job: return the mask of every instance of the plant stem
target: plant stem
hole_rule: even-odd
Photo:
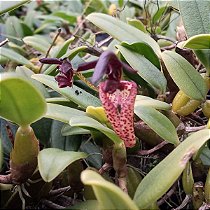
[[[138,155],[148,155],[158,150],[167,144],[169,143],[165,141],[164,141],[162,142],[151,149],[149,150],[142,150],[138,151]]]
[[[50,51],[55,43],[57,39],[61,32],[61,28],[59,28],[57,33],[53,40],[52,44],[51,45],[47,51],[45,58],[47,58],[49,55]],[[44,64],[42,62],[42,65],[41,65],[38,73],[40,73],[42,69]]]

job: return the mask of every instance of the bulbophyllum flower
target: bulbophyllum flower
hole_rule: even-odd
[[[45,58],[40,60],[40,62],[48,64],[58,64],[58,68],[60,72],[55,78],[60,88],[69,86],[71,87],[73,83],[73,77],[76,72],[78,72],[94,68],[94,73],[91,80],[93,84],[99,85],[99,96],[101,100],[106,113],[107,117],[116,133],[124,142],[126,147],[132,147],[136,144],[136,139],[134,133],[133,119],[134,115],[134,105],[135,99],[137,92],[137,86],[135,82],[125,81],[121,80],[122,74],[122,69],[125,68],[131,73],[135,73],[137,72],[125,63],[121,62],[117,57],[112,51],[106,51],[101,54],[98,60],[93,61],[85,63],[79,65],[76,71],[74,71],[71,64],[69,60],[67,59]],[[103,83],[101,81],[104,79]]]
[[[132,147],[136,144],[136,139],[134,133],[134,124],[133,120],[134,114],[134,105],[137,92],[137,87],[136,83],[127,81],[119,81],[118,86],[118,88],[113,92],[103,91],[107,89],[107,81],[99,83],[99,95],[106,113],[108,119],[112,125],[113,128],[116,133],[124,142],[126,147]]]
[[[133,73],[137,72],[126,64],[120,61],[114,53],[107,51],[102,54],[99,59],[96,65],[92,79],[92,83],[98,83],[102,79],[105,74],[108,77],[104,81],[99,83],[99,96],[101,100],[106,113],[107,117],[112,125],[113,128],[116,133],[124,142],[126,147],[133,147],[136,142],[136,138],[134,134],[134,106],[135,100],[137,93],[137,86],[135,82],[125,81],[121,80],[122,72],[122,66]]]

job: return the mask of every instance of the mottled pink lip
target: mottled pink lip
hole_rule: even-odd
[[[113,128],[116,133],[124,142],[126,147],[133,147],[136,143],[136,138],[134,132],[134,106],[135,100],[137,93],[137,87],[136,83],[127,81],[119,81],[119,83],[120,89],[115,89],[115,91],[111,93],[109,92],[104,91],[106,84],[107,86],[106,82],[101,82],[99,85],[99,95],[106,113],[107,117],[112,125]]]

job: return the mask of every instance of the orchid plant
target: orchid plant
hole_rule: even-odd
[[[82,64],[78,66],[77,70],[73,69],[70,61],[66,57],[65,59],[47,58],[40,59],[40,62],[46,64],[58,64],[59,74],[54,78],[58,82],[58,86],[61,88],[68,87],[66,86],[72,87],[73,83],[73,76],[78,72],[90,69],[95,67],[94,73],[91,81],[95,85],[99,83],[99,95],[106,113],[107,117],[112,125],[114,130],[119,137],[124,141],[126,147],[133,147],[136,142],[136,138],[134,132],[134,105],[135,99],[137,92],[137,86],[135,82],[121,80],[122,76],[122,68],[124,68],[130,72],[135,74],[137,72],[125,63],[119,60],[115,54],[111,51],[104,51],[100,56],[98,60]],[[103,81],[104,76],[106,76],[105,80]]]
[[[184,1],[178,0],[177,4],[170,1],[124,1],[82,0],[53,2],[47,1],[18,1],[6,2],[0,10],[2,28],[4,32],[1,36],[0,65],[1,76],[0,131],[0,161],[2,168],[0,178],[1,198],[1,208],[9,208],[25,209],[37,208],[63,209],[70,205],[69,209],[130,209],[134,210],[147,209],[208,209],[210,205],[210,146],[209,142],[210,130],[210,104],[209,97],[210,79],[209,50],[210,52],[209,7],[207,1]]]

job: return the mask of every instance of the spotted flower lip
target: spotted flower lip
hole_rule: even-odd
[[[136,138],[134,132],[134,105],[137,92],[137,87],[136,83],[128,81],[119,81],[119,88],[116,88],[115,91],[109,92],[104,91],[107,84],[106,82],[101,82],[99,85],[99,95],[106,113],[107,117],[112,125],[113,128],[115,132],[124,142],[126,147],[133,147],[136,143]]]

